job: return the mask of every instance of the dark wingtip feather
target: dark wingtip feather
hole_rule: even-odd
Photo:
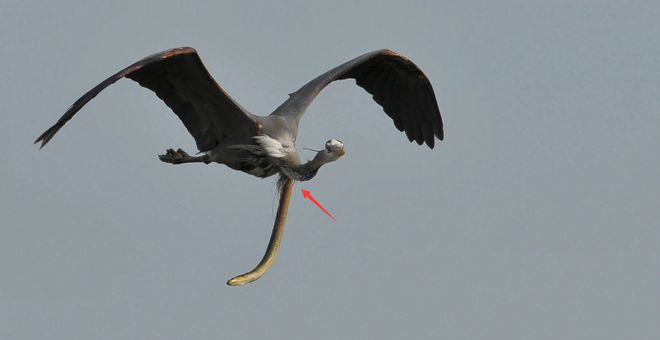
[[[61,127],[56,125],[47,130],[38,137],[34,142],[34,144],[42,143],[41,144],[38,149],[42,149],[52,138],[59,129]]]
[[[440,116],[439,119],[436,123],[435,126],[435,135],[441,142],[444,138],[444,129],[442,119]]]
[[[423,130],[423,134],[425,142],[429,147],[429,148],[433,149],[435,141],[434,142],[434,137],[432,129],[432,126],[424,126],[422,132]]]

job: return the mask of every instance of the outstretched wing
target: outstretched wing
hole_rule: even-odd
[[[35,142],[45,146],[64,124],[68,121],[88,102],[104,89],[124,77],[131,79],[154,92],[179,117],[195,140],[199,151],[208,151],[226,138],[249,138],[255,134],[255,127],[252,115],[235,102],[212,78],[204,66],[198,54],[193,48],[185,47],[169,50],[149,56],[116,73],[105,80],[79,98],[52,127],[45,131]]]
[[[386,114],[392,118],[397,129],[404,131],[410,141],[415,141],[420,145],[425,142],[430,148],[434,148],[434,136],[442,141],[444,135],[442,121],[436,98],[429,80],[424,74],[412,61],[392,50],[384,49],[367,53],[338,66],[314,79],[289,96],[291,97],[277,108],[272,114],[286,116],[299,122],[304,112],[321,90],[333,81],[351,78],[355,79],[356,83],[372,95],[374,100],[383,107]]]

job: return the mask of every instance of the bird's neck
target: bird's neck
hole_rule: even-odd
[[[313,159],[306,162],[297,165],[289,164],[284,164],[280,166],[280,167],[285,175],[290,178],[299,181],[306,181],[312,179],[316,175],[318,171],[321,166],[328,162],[324,156],[323,152],[319,152]]]

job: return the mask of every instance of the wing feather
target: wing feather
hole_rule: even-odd
[[[256,134],[253,116],[232,99],[213,79],[206,69],[196,51],[189,47],[172,49],[146,57],[109,77],[79,98],[52,127],[45,131],[35,142],[45,146],[60,129],[87,103],[107,87],[122,78],[126,77],[153,91],[181,120],[189,132],[193,136],[200,151],[210,150],[226,138],[247,139]]]
[[[350,78],[355,79],[357,85],[369,92],[377,103],[382,106],[385,112],[393,121],[397,129],[404,132],[410,141],[415,141],[419,144],[425,143],[432,149],[434,145],[434,137],[440,140],[444,138],[442,119],[430,81],[414,63],[405,57],[391,50],[384,49],[367,53],[351,60],[332,69],[312,80],[290,95],[289,99],[277,108],[271,115],[282,115],[299,123],[306,109],[325,86],[336,80],[341,80]]]

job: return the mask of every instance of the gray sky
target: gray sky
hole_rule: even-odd
[[[0,92],[2,107],[0,181],[0,339],[365,339],[659,339],[660,302],[660,175],[660,63],[660,5],[655,1],[498,1],[373,2],[351,1],[251,3],[106,1],[62,1],[42,3],[7,0],[0,1]],[[363,52],[387,46],[412,58],[432,80],[445,122],[446,140],[432,151],[408,142],[366,92],[349,81],[333,84],[313,103],[303,121],[298,146],[318,148],[331,137],[345,142],[347,156],[323,168],[313,181],[296,185],[282,251],[274,267],[260,280],[245,287],[226,287],[225,280],[256,265],[267,243],[274,216],[274,179],[259,180],[219,165],[165,165],[155,156],[171,146],[194,151],[194,142],[178,119],[152,93],[127,80],[114,84],[83,109],[42,152],[31,144],[80,95],[109,75],[144,56],[173,46],[194,46],[217,81],[248,110],[266,115],[294,90],[318,74]],[[336,224],[301,197],[300,188],[307,188],[337,219]]]

